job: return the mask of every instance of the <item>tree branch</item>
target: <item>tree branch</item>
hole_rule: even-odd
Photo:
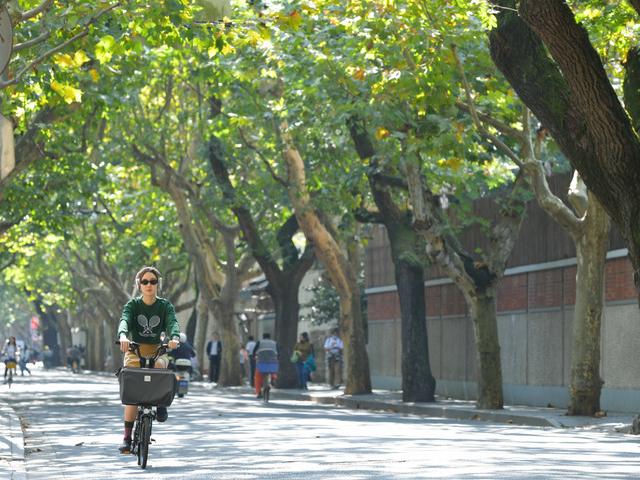
[[[49,57],[63,49],[70,44],[88,35],[93,24],[103,15],[122,5],[120,1],[97,12],[95,16],[88,20],[85,27],[78,33],[74,35],[60,44],[45,52],[19,70],[11,80],[0,82],[0,89],[3,89],[11,85],[17,84],[25,73],[31,70]]]
[[[276,182],[287,188],[288,185],[286,180],[279,176],[277,174],[266,157],[263,154],[260,150],[247,139],[244,132],[242,128],[238,128],[239,133],[242,140],[245,145],[246,146],[257,154],[264,164],[272,177]]]
[[[43,42],[50,38],[51,34],[50,30],[46,30],[38,36],[34,38],[24,42],[14,45],[12,50],[12,54],[16,53],[22,50],[26,49]]]
[[[481,121],[476,111],[470,86],[465,73],[464,67],[458,54],[456,46],[452,45],[452,50],[463,84],[467,100],[467,103],[471,116],[476,127],[483,136],[489,140],[515,163],[520,167],[523,165],[519,157],[515,154],[511,148],[507,146],[504,142],[494,135],[489,132]]]
[[[21,17],[21,22],[28,20],[44,12],[50,8],[53,4],[53,0],[44,0],[41,4],[34,8],[33,9],[22,12]]]

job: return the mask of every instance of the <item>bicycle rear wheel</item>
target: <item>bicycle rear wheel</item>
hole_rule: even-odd
[[[142,469],[145,469],[147,464],[148,456],[149,445],[151,440],[151,418],[148,416],[144,416],[142,420],[141,432],[139,450],[139,458],[140,464]]]
[[[264,379],[263,392],[263,401],[265,404],[269,402],[271,375],[267,374]]]

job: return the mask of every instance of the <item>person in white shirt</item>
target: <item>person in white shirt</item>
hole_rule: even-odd
[[[327,337],[324,344],[324,348],[326,356],[326,363],[328,371],[328,377],[329,383],[333,389],[338,389],[342,381],[342,362],[344,345],[338,334],[339,334],[339,328],[332,328],[330,337]]]
[[[253,336],[249,336],[248,341],[245,347],[249,359],[250,369],[249,375],[250,379],[250,384],[253,388],[255,380],[254,380],[256,365],[256,361],[254,355],[254,350],[256,343]]]

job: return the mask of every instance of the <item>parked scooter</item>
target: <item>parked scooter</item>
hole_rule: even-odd
[[[175,372],[178,384],[177,394],[179,398],[185,397],[183,396],[187,394],[192,369],[191,360],[183,358],[179,358],[175,360]]]

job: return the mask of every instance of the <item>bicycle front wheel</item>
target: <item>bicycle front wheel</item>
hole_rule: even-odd
[[[140,441],[139,452],[141,469],[145,469],[147,465],[149,446],[151,439],[151,417],[145,416],[142,421],[141,436]]]

